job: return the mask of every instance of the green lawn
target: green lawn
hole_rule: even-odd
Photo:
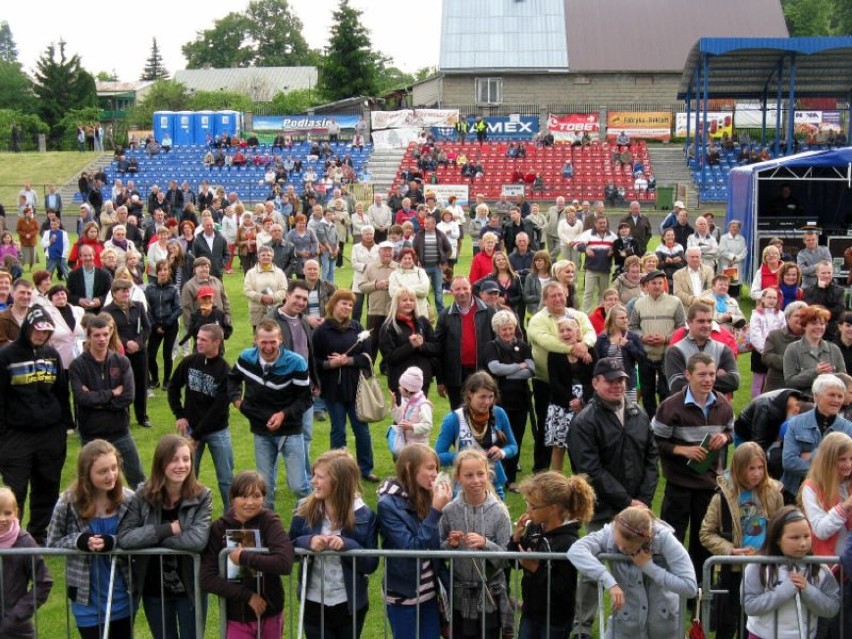
[[[132,429],[144,466],[149,470],[154,448],[159,437],[174,431],[174,419],[169,410],[164,390],[157,390],[154,398],[149,400],[149,415],[153,423],[152,429],[144,429],[134,425]],[[226,358],[233,364],[239,351],[251,343],[247,303],[242,294],[242,276],[236,274],[225,276],[225,285],[231,299],[235,332],[227,344]],[[51,559],[50,564],[55,581],[53,594],[38,616],[41,636],[59,637],[67,618],[62,563]],[[245,419],[232,409],[231,421],[236,467],[237,471],[254,467],[252,439]],[[385,617],[381,605],[381,569],[371,580],[371,611],[368,615],[364,637],[383,636]],[[371,426],[374,441],[375,473],[380,477],[393,475],[393,465],[384,437],[389,422]],[[295,503],[287,488],[282,471],[279,478],[275,508],[288,526]],[[740,356],[739,363],[742,376],[741,390],[736,394],[735,407],[738,412],[749,400],[751,379],[748,356]],[[199,480],[214,489],[214,518],[221,515],[221,504],[216,487],[215,474],[209,457],[205,457]],[[312,454],[314,458],[329,447],[329,425],[328,421],[315,423]],[[72,482],[79,444],[75,437],[68,437],[68,458],[63,473],[63,487]],[[449,409],[448,402],[433,392],[435,424],[432,435],[436,439],[441,421]],[[532,465],[532,437],[528,429],[521,452],[522,475],[528,473]],[[206,637],[218,637],[218,604],[210,601]],[[524,505],[521,496],[509,493],[507,503],[514,521],[523,511]],[[456,273],[468,273],[471,255],[470,244],[467,240]],[[347,265],[336,273],[337,285],[351,285],[351,270]],[[376,503],[375,486],[367,483],[364,487],[364,499],[374,508]],[[136,625],[137,637],[150,637],[146,622],[139,619]],[[653,508],[659,512],[663,486],[661,480]],[[752,303],[746,299],[741,301],[746,317],[751,313]],[[7,156],[0,156],[0,176],[4,168],[3,161]],[[297,601],[290,611],[297,614]],[[518,591],[513,577],[513,592]],[[65,153],[65,158],[77,156]]]
[[[17,209],[17,196],[25,180],[29,181],[39,196],[39,201],[43,205],[43,195],[47,192],[47,185],[55,183],[58,189],[66,182],[79,176],[85,166],[98,157],[101,153],[79,153],[57,152],[39,153],[32,152],[18,154],[0,153],[0,200],[11,220]],[[74,209],[71,202],[64,202],[64,209],[73,213]],[[43,206],[38,210],[43,214]]]

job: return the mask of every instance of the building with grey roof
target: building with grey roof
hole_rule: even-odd
[[[538,105],[578,103],[613,104],[674,104],[681,74],[690,50],[700,37],[789,37],[780,0],[715,0],[711,2],[696,0],[484,0],[443,0],[442,31],[438,74],[412,86],[413,106],[454,106],[498,109],[500,105]]]

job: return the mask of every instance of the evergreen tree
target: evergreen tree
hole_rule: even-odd
[[[170,75],[164,66],[162,57],[159,50],[156,38],[153,38],[150,56],[147,60],[142,74],[139,80],[146,81],[154,81],[167,78]]]
[[[82,68],[79,55],[75,54],[69,59],[66,55],[65,49],[66,43],[60,40],[58,44],[58,60],[56,44],[51,43],[36,64],[34,91],[38,99],[38,113],[44,123],[50,127],[50,140],[55,143],[60,141],[64,134],[60,123],[69,111],[97,106],[97,95],[93,76]]]
[[[371,49],[369,32],[360,21],[362,12],[351,7],[348,0],[341,0],[339,8],[333,14],[333,23],[328,51],[320,70],[319,86],[327,99],[333,101],[361,95],[372,96],[377,93],[379,69],[384,63],[380,55]]]
[[[2,21],[0,24],[0,61],[9,63],[13,63],[17,62],[18,51],[13,38],[10,27],[7,21]]]

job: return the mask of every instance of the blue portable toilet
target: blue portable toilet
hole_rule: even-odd
[[[211,137],[215,137],[215,112],[207,110],[194,113],[194,120],[193,139],[195,145],[205,145],[208,133]]]
[[[239,112],[231,110],[216,111],[216,136],[226,133],[231,136],[240,134],[241,126],[240,127],[241,117]]]
[[[180,111],[175,114],[174,132],[172,137],[175,146],[187,146],[193,144],[194,118],[194,112],[188,111]]]
[[[166,133],[174,140],[174,128],[175,112],[171,111],[156,111],[153,116],[153,129],[155,138],[159,144]]]

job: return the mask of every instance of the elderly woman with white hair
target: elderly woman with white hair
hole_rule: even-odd
[[[800,322],[801,311],[806,308],[807,304],[800,301],[789,303],[784,310],[785,327],[771,330],[765,340],[762,360],[767,369],[763,390],[764,393],[788,387],[784,375],[784,355],[787,347],[801,338],[803,334],[803,328]]]
[[[491,321],[493,331],[497,337],[486,345],[485,352],[485,359],[489,371],[497,383],[500,394],[500,404],[507,414],[511,428],[520,450],[531,405],[531,393],[529,383],[535,372],[535,366],[530,345],[523,341],[519,336],[517,316],[511,310],[501,310],[494,315]],[[507,477],[507,489],[512,492],[519,492],[516,480],[519,464],[519,455],[504,460],[503,466]]]
[[[379,260],[378,246],[375,242],[375,230],[372,225],[364,224],[359,229],[358,236],[359,240],[353,244],[350,258],[353,274],[352,290],[355,294],[356,300],[352,318],[360,322],[362,314],[364,295],[360,290],[360,285],[364,277],[364,273],[369,265]],[[360,205],[363,213],[363,205]]]
[[[784,438],[782,454],[783,472],[781,480],[784,487],[784,495],[785,503],[794,503],[801,483],[805,478],[810,468],[810,462],[822,439],[831,432],[842,432],[852,437],[852,423],[842,417],[840,413],[843,407],[846,390],[845,383],[833,374],[819,374],[814,380],[809,390],[814,397],[814,409],[790,418]]]

